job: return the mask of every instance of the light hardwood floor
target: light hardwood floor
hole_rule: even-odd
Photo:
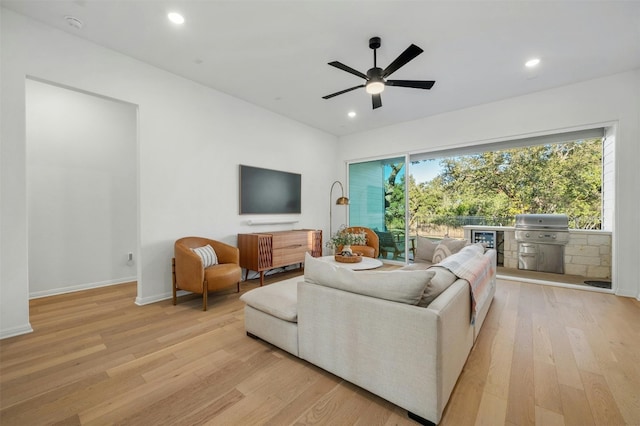
[[[208,312],[202,312],[200,297],[184,296],[175,307],[168,301],[140,307],[133,304],[137,287],[132,283],[30,301],[33,333],[0,341],[0,425],[78,424],[171,425],[331,424],[338,425],[414,425],[403,410],[363,390],[263,342],[246,337],[243,327],[243,305],[234,291],[210,295]],[[486,321],[446,409],[441,425],[640,425],[640,302],[607,294],[499,280],[496,296]],[[241,293],[257,286],[255,280],[242,284]],[[280,275],[280,279],[300,274],[296,271]]]

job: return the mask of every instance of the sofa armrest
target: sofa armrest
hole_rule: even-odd
[[[424,308],[365,296],[305,282],[298,283],[298,333],[300,357],[357,385],[362,387],[407,410],[436,423],[439,421],[456,379],[461,371],[473,341],[473,333],[470,323],[470,297],[467,283],[459,280],[436,299],[434,307]]]

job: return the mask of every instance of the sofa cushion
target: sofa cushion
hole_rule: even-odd
[[[434,275],[425,289],[421,299],[418,305],[422,307],[426,307],[459,278],[444,267],[433,266],[428,269],[428,271],[433,271]]]
[[[218,264],[217,256],[214,250],[209,244],[202,247],[194,248],[190,249],[199,256],[202,260],[203,268],[206,268],[210,266]]]
[[[391,301],[415,305],[419,303],[428,284],[436,273],[432,271],[409,271],[405,270],[383,271],[353,271],[349,269],[335,266],[307,255],[305,262],[305,281],[354,293]]]
[[[434,252],[439,243],[434,242],[428,238],[424,237],[418,236],[416,240],[416,245],[415,260],[425,261],[432,262],[434,256]]]
[[[313,257],[308,252],[305,256],[304,273],[304,280],[311,283],[321,285],[335,279],[338,267],[328,262],[319,260]]]
[[[239,298],[253,308],[286,321],[293,322],[297,322],[297,284],[301,279],[299,276],[286,280],[254,289],[247,292]]]
[[[447,257],[458,252],[464,247],[469,244],[468,241],[455,239],[445,238],[439,242],[437,246],[434,251],[433,259],[432,260],[434,264],[440,262]]]

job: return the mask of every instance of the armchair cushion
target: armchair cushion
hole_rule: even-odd
[[[373,247],[367,246],[355,245],[351,245],[351,248],[354,253],[359,253],[363,256],[373,258],[377,257],[375,254],[375,250]]]
[[[207,268],[213,265],[218,264],[218,260],[215,252],[211,245],[204,245],[206,246],[190,249],[194,252],[202,259],[203,268]]]

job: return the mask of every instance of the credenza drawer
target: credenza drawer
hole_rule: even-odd
[[[272,242],[274,253],[276,249],[298,247],[302,246],[310,248],[312,247],[312,235],[308,232],[287,232],[279,234],[274,233],[272,237]]]
[[[311,251],[310,247],[299,245],[288,247],[273,250],[273,266],[276,267],[298,263],[303,263],[305,258],[305,253]]]

